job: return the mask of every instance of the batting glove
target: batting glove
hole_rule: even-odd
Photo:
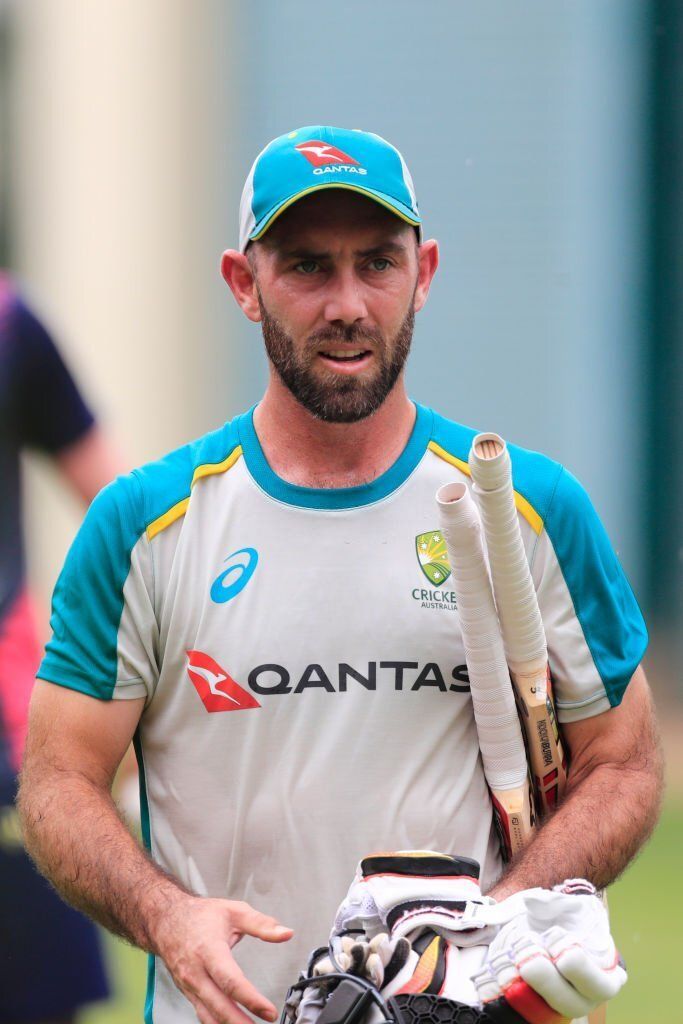
[[[551,890],[531,889],[510,898],[524,907],[500,931],[490,945],[484,966],[472,976],[478,996],[491,1019],[498,1024],[518,1024],[519,1020],[542,1024],[557,1024],[586,1016],[603,1003],[617,994],[628,978],[611,935],[607,913],[593,886],[584,880],[569,880]]]
[[[353,883],[337,912],[331,938],[353,931],[363,931],[368,940],[385,931],[391,938],[406,936],[412,940],[421,929],[429,928],[449,938],[458,932],[458,945],[477,944],[490,941],[495,933],[490,928],[486,931],[489,922],[470,913],[475,906],[486,906],[494,902],[482,895],[478,882],[479,864],[470,859],[427,851],[396,852],[367,856],[359,863]],[[463,916],[467,910],[471,921],[464,925]]]

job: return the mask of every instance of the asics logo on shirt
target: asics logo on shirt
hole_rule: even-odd
[[[228,569],[224,570],[214,581],[211,587],[210,594],[212,601],[220,604],[228,602],[243,590],[253,575],[258,563],[258,552],[253,548],[247,547],[233,552],[225,561],[231,563]]]

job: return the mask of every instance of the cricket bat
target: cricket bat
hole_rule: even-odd
[[[481,434],[474,438],[469,458],[475,497],[481,514],[493,588],[495,606],[520,718],[524,726],[528,756],[534,782],[535,805],[542,816],[555,808],[565,789],[567,768],[554,709],[546,639],[535,590],[521,535],[512,485],[511,463],[505,442],[497,434]],[[589,1015],[589,1024],[606,1024],[606,1007],[602,1006]],[[453,571],[455,552],[452,556],[449,548],[449,559]],[[454,583],[459,606],[461,601]],[[600,895],[606,905],[605,893]],[[450,487],[465,488],[459,484]]]
[[[474,495],[481,515],[496,606],[508,665],[525,734],[539,817],[549,813],[556,807],[565,789],[567,765],[555,715],[545,633],[536,593],[524,547],[514,498],[510,457],[505,442],[497,434],[485,433],[474,437],[469,459]]]
[[[524,741],[517,712],[490,579],[483,548],[481,519],[469,490],[462,482],[442,486],[436,494],[442,532],[448,553],[464,645],[475,719],[485,776],[490,791],[504,859],[509,860],[526,845],[533,829],[535,817]]]

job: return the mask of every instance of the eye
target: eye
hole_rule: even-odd
[[[319,265],[317,261],[310,259],[308,260],[304,260],[297,264],[295,268],[296,271],[304,275],[309,276],[314,273],[319,269]]]
[[[382,257],[377,257],[372,260],[370,264],[371,269],[379,272],[383,272],[391,267],[391,262],[389,259]]]

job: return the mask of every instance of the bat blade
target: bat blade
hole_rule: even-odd
[[[538,810],[542,816],[553,810],[564,792],[566,781],[566,762],[554,709],[545,633],[518,520],[513,490],[510,458],[505,442],[497,434],[481,434],[474,438],[469,459],[473,482],[473,490],[481,515],[488,554],[494,594],[507,658],[521,720],[524,727]]]
[[[485,775],[492,797],[493,808],[504,857],[509,860],[527,843],[534,825],[534,810],[529,783],[524,741],[516,708],[490,580],[483,550],[481,521],[475,504],[466,486],[458,483],[446,485],[437,492],[441,528],[448,552],[466,656],[475,719]]]

